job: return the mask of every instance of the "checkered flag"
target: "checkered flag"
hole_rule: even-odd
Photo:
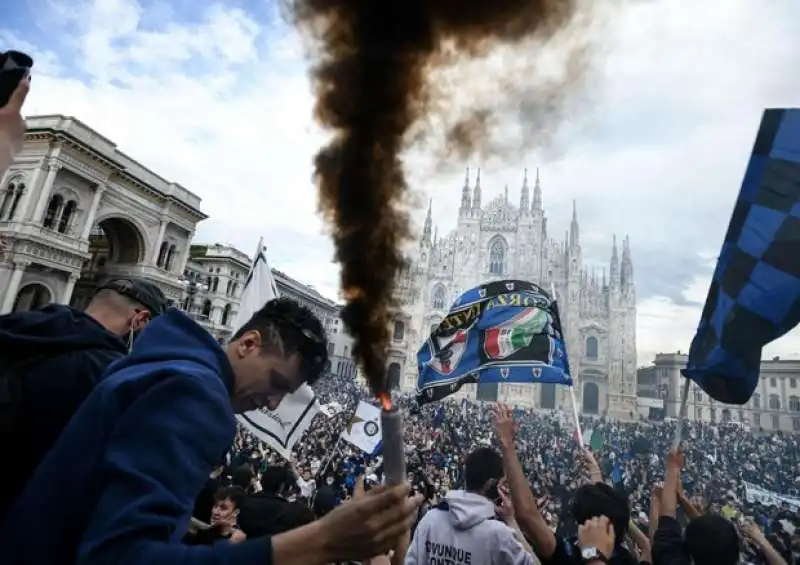
[[[794,328],[800,321],[800,109],[771,109],[765,111],[709,290],[697,332],[692,342],[684,375],[694,381],[713,398],[724,403],[743,404],[749,400],[758,383],[761,355],[764,346]]]

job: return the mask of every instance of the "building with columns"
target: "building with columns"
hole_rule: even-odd
[[[585,268],[582,255],[577,205],[573,204],[572,219],[562,241],[554,238],[545,213],[543,191],[538,172],[531,185],[527,172],[522,175],[517,206],[511,202],[508,187],[494,191],[494,197],[484,200],[485,187],[479,171],[472,179],[468,170],[463,186],[456,230],[440,238],[434,225],[435,209],[431,202],[412,265],[401,281],[399,295],[404,305],[404,313],[394,322],[388,379],[397,387],[413,391],[417,379],[416,352],[433,327],[440,323],[455,298],[468,289],[491,280],[517,279],[535,282],[546,289],[555,287],[578,401],[583,414],[609,415],[620,420],[634,418],[636,408],[636,307],[632,257],[628,237],[618,243],[616,236],[610,239],[608,274]],[[465,385],[460,393],[482,400],[502,400],[515,405],[546,409],[570,409],[568,389],[550,384]]]
[[[756,429],[800,433],[800,360],[787,360],[776,357],[769,360],[762,360],[758,387],[749,402],[744,405],[727,405],[713,400],[693,383],[688,398],[687,420],[713,422],[740,422]],[[659,405],[664,407],[660,417],[677,418],[679,414],[682,390],[685,380],[680,371],[686,367],[688,355],[681,352],[657,354],[651,366],[640,368],[637,373],[640,414],[644,417],[652,416],[651,407]]]
[[[75,118],[58,115],[29,117],[24,146],[15,163],[0,182],[0,313],[33,308],[52,302],[70,303],[83,308],[100,282],[109,277],[127,275],[144,277],[158,284],[168,298],[178,302],[185,291],[180,279],[189,258],[190,244],[197,224],[207,217],[200,210],[200,198],[179,184],[164,179],[120,151],[114,143]]]

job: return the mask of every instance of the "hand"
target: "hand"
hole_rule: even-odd
[[[583,462],[586,470],[590,475],[597,474],[601,473],[599,465],[596,459],[590,450],[586,448],[582,448],[582,454]]]
[[[578,528],[578,545],[582,550],[587,548],[594,547],[608,559],[614,551],[615,534],[612,524],[606,516],[601,516],[588,520]]]
[[[22,107],[29,90],[29,78],[24,76],[12,94],[8,102],[0,111],[0,176],[4,173],[12,164],[23,144],[24,136],[27,126],[21,114]]]
[[[668,470],[675,470],[679,471],[682,470],[685,464],[685,457],[682,450],[680,446],[676,448],[671,448],[667,455],[666,460]]]
[[[660,484],[656,484],[653,488],[652,490],[651,499],[660,501],[662,496],[663,490],[663,486]]]
[[[506,405],[502,403],[498,403],[495,407],[493,421],[495,434],[502,445],[506,447],[513,445],[516,430],[516,426],[510,408]]]
[[[500,505],[496,505],[495,508],[497,515],[507,524],[511,524],[515,521],[513,505],[510,498],[509,490],[506,484],[500,484],[498,487],[498,491],[501,503]]]
[[[364,482],[365,480],[364,475],[359,475],[356,479],[353,491],[352,499],[359,499],[365,497],[365,487]]]
[[[423,501],[421,496],[408,497],[408,487],[404,485],[392,486],[379,486],[372,489],[362,498],[339,506],[318,521],[318,530],[324,538],[322,542],[327,562],[368,559],[387,552],[397,547],[400,540],[413,524],[417,516],[417,510]]]
[[[751,521],[748,521],[740,526],[741,531],[744,536],[753,542],[756,546],[760,548],[769,543],[759,526]]]

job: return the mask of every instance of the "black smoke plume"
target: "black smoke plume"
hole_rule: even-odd
[[[290,17],[311,42],[311,74],[316,96],[315,117],[334,137],[315,157],[315,177],[320,193],[319,207],[332,230],[337,259],[342,265],[341,284],[346,303],[341,317],[355,341],[354,352],[374,393],[386,392],[387,349],[390,343],[389,326],[397,305],[395,298],[395,283],[405,264],[403,249],[410,237],[408,189],[401,159],[405,148],[425,137],[429,115],[447,105],[430,74],[463,58],[482,57],[497,45],[511,45],[533,38],[547,39],[567,27],[576,17],[578,0],[286,0]],[[461,157],[485,152],[493,113],[492,107],[481,107],[448,123],[439,133],[447,143],[445,154]]]

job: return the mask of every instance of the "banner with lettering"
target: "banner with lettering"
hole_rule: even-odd
[[[266,443],[286,460],[290,460],[292,447],[306,431],[319,410],[319,404],[311,387],[304,384],[296,392],[286,395],[274,412],[266,408],[248,412],[237,416],[238,421],[255,436]],[[261,238],[241,297],[238,314],[233,325],[236,329],[240,328],[267,302],[278,297],[278,291],[266,257],[266,247]]]
[[[767,490],[748,482],[744,482],[745,494],[745,498],[748,503],[759,503],[768,506],[774,506],[778,507],[786,504],[792,512],[800,512],[800,498],[793,497],[786,495],[782,495],[776,492]]]
[[[417,354],[419,373],[417,393],[419,403],[437,401],[457,391],[466,383],[550,383],[568,385],[572,384],[566,350],[556,301],[537,284],[515,280],[502,280],[488,283],[469,290],[458,298],[445,318],[433,331]]]

